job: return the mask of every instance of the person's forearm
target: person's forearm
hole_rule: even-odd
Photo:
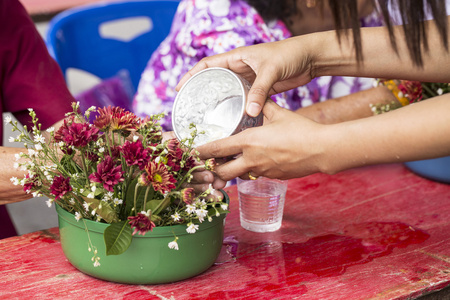
[[[398,26],[394,29],[398,51],[398,55],[392,47],[387,29],[383,27],[361,28],[362,52],[364,61],[359,64],[357,63],[351,34],[347,37],[343,34],[340,45],[337,40],[336,33],[332,31],[297,37],[297,47],[306,47],[313,58],[311,73],[313,77],[326,76],[338,76],[336,75],[363,77],[404,79],[431,82],[450,82],[450,68],[447,67],[450,61],[450,54],[444,47],[434,23],[428,21],[426,28],[427,32],[429,51],[422,50],[424,66],[420,68],[414,65],[408,52],[402,28]]]
[[[19,185],[15,185],[11,182],[11,178],[15,177],[19,180],[23,178],[26,173],[27,172],[14,168],[14,163],[17,162],[16,157],[19,153],[26,151],[26,149],[22,148],[0,147],[0,204],[4,204],[22,201],[31,198],[32,194],[28,194],[23,191],[23,186]],[[24,159],[19,161],[24,162]]]
[[[32,194],[25,193],[22,185],[15,185],[11,182],[11,178],[15,177],[19,180],[23,179],[27,172],[13,167],[15,163],[22,163],[27,160],[24,158],[16,159],[16,156],[28,150],[24,148],[2,147],[0,145],[0,205],[10,203],[22,201],[31,198]],[[50,135],[47,131],[42,131],[42,135],[45,137],[45,141],[49,143]],[[63,119],[51,126],[57,129],[63,124]]]
[[[341,97],[327,100],[327,101],[317,103],[297,110],[296,113],[306,117],[316,122],[323,124],[332,124],[372,116],[373,112],[370,105],[398,103],[398,101],[389,89],[383,86],[378,87],[354,93]]]
[[[319,146],[323,142],[322,156],[318,159],[322,171],[328,173],[335,173],[339,171],[354,167],[383,163],[390,163],[432,158],[450,155],[450,119],[448,115],[450,108],[450,95],[445,95],[404,107],[388,113],[368,118],[332,125],[328,125],[318,139]]]

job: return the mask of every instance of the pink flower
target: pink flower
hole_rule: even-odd
[[[26,184],[25,182],[23,190],[28,193],[35,187],[36,187],[38,179],[37,177],[33,177],[31,178],[28,173],[26,176]]]
[[[118,130],[129,131],[134,130],[138,128],[140,123],[140,118],[128,111],[120,107],[112,107],[110,106],[106,107],[97,109],[99,115],[93,123],[98,129],[105,130],[109,128],[114,131],[120,131]]]
[[[121,146],[121,151],[126,162],[128,166],[132,166],[135,165],[139,167],[142,171],[144,169],[148,162],[149,156],[148,149],[143,148],[142,141],[138,140],[135,142],[126,141],[122,147]]]
[[[53,181],[52,185],[50,186],[50,190],[51,194],[55,196],[55,200],[59,200],[61,198],[66,194],[71,191],[72,191],[72,187],[70,185],[70,178],[65,178],[65,177],[61,175],[62,176],[56,176]]]
[[[137,233],[141,235],[145,235],[148,231],[152,231],[152,230],[155,226],[154,222],[153,222],[143,213],[139,213],[135,216],[129,216],[128,218],[131,228],[134,228],[132,235],[134,235]]]
[[[98,138],[98,129],[94,127],[87,123],[76,123],[74,122],[68,126],[68,128],[64,135],[63,140],[69,145],[73,146],[77,148],[83,148],[87,146],[91,141],[96,141]]]
[[[164,194],[164,193],[169,192],[176,187],[175,185],[176,181],[172,175],[169,172],[167,168],[164,164],[150,161],[145,168],[146,173],[145,171],[141,176],[139,181],[141,185],[147,186],[152,185],[155,191],[158,191]]]
[[[398,87],[405,97],[408,97],[411,103],[420,101],[422,98],[422,86],[420,82],[418,81],[401,80],[399,84],[398,83]]]
[[[184,202],[187,204],[192,204],[194,201],[196,194],[195,196],[195,192],[193,188],[186,188],[182,190],[181,189],[181,194],[183,202]]]
[[[93,173],[89,175],[89,179],[93,182],[102,183],[104,188],[112,193],[114,190],[114,186],[120,182],[124,181],[124,178],[122,176],[124,172],[121,167],[121,164],[116,166],[114,160],[110,156],[106,156],[102,162],[97,165],[97,172]]]

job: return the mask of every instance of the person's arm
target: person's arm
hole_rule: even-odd
[[[330,125],[319,124],[290,111],[279,107],[271,101],[265,104],[263,111],[268,121],[264,126],[248,129],[236,135],[209,143],[197,148],[202,159],[213,157],[217,158],[233,156],[238,157],[216,167],[215,172],[222,180],[230,180],[238,176],[246,178],[249,171],[254,176],[263,176],[284,179],[306,176],[318,172],[332,174],[350,168],[382,163],[401,162],[450,155],[450,119],[448,115],[450,108],[450,95],[445,95],[407,106],[388,113],[366,118]]]
[[[371,108],[371,105],[390,105],[395,104],[400,105],[398,101],[389,89],[384,86],[380,86],[370,89],[361,91],[337,98],[326,100],[328,101],[321,102],[296,110],[297,113],[310,119],[318,123],[325,124],[332,124],[346,121],[355,120],[361,118],[373,116],[374,114]]]
[[[409,55],[404,39],[403,30],[398,26],[395,30],[398,52],[393,51],[387,30],[381,27],[369,28],[361,28],[361,35],[364,61],[358,65],[354,51],[352,39],[344,36],[339,44],[335,31],[322,32],[290,38],[279,42],[260,44],[248,47],[242,47],[226,53],[209,57],[202,60],[183,77],[176,88],[178,89],[194,74],[208,67],[222,67],[230,69],[253,83],[248,95],[247,112],[252,116],[257,116],[268,96],[306,84],[313,78],[323,76],[347,76],[381,78],[392,78],[433,82],[445,82],[450,80],[450,68],[446,68],[450,59],[450,53],[443,47],[439,34],[433,21],[429,21],[426,26],[429,48],[423,55],[424,68],[419,68],[413,63]]]
[[[25,158],[16,159],[16,157],[21,153],[26,153],[28,149],[24,148],[8,147],[0,146],[0,205],[17,202],[32,198],[32,194],[25,193],[22,185],[14,185],[11,179],[15,177],[19,180],[23,179],[27,172],[15,167],[15,163],[22,163],[27,162]],[[42,131],[42,135],[44,136],[46,142],[50,142],[50,134],[46,131]],[[56,122],[53,126],[56,130],[63,124],[63,120]]]

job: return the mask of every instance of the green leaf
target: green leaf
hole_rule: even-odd
[[[111,223],[116,222],[119,220],[117,216],[116,211],[110,206],[105,203],[102,204],[101,202],[101,201],[97,199],[89,198],[82,196],[86,203],[90,204],[89,205],[92,209],[96,209],[96,213],[104,219],[107,223]],[[100,209],[99,210],[100,203],[102,205]]]
[[[124,253],[129,247],[131,243],[132,239],[132,230],[127,221],[120,221],[122,222],[113,223],[105,229],[104,234],[104,239],[106,247],[106,255],[118,255]]]
[[[155,211],[157,207],[161,204],[163,200],[152,199],[154,200],[147,201],[146,204],[146,210],[150,209],[153,213]]]

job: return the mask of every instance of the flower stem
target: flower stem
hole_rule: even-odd
[[[138,182],[135,187],[134,200],[134,207],[135,215],[137,215],[137,193],[140,186],[140,185]]]

